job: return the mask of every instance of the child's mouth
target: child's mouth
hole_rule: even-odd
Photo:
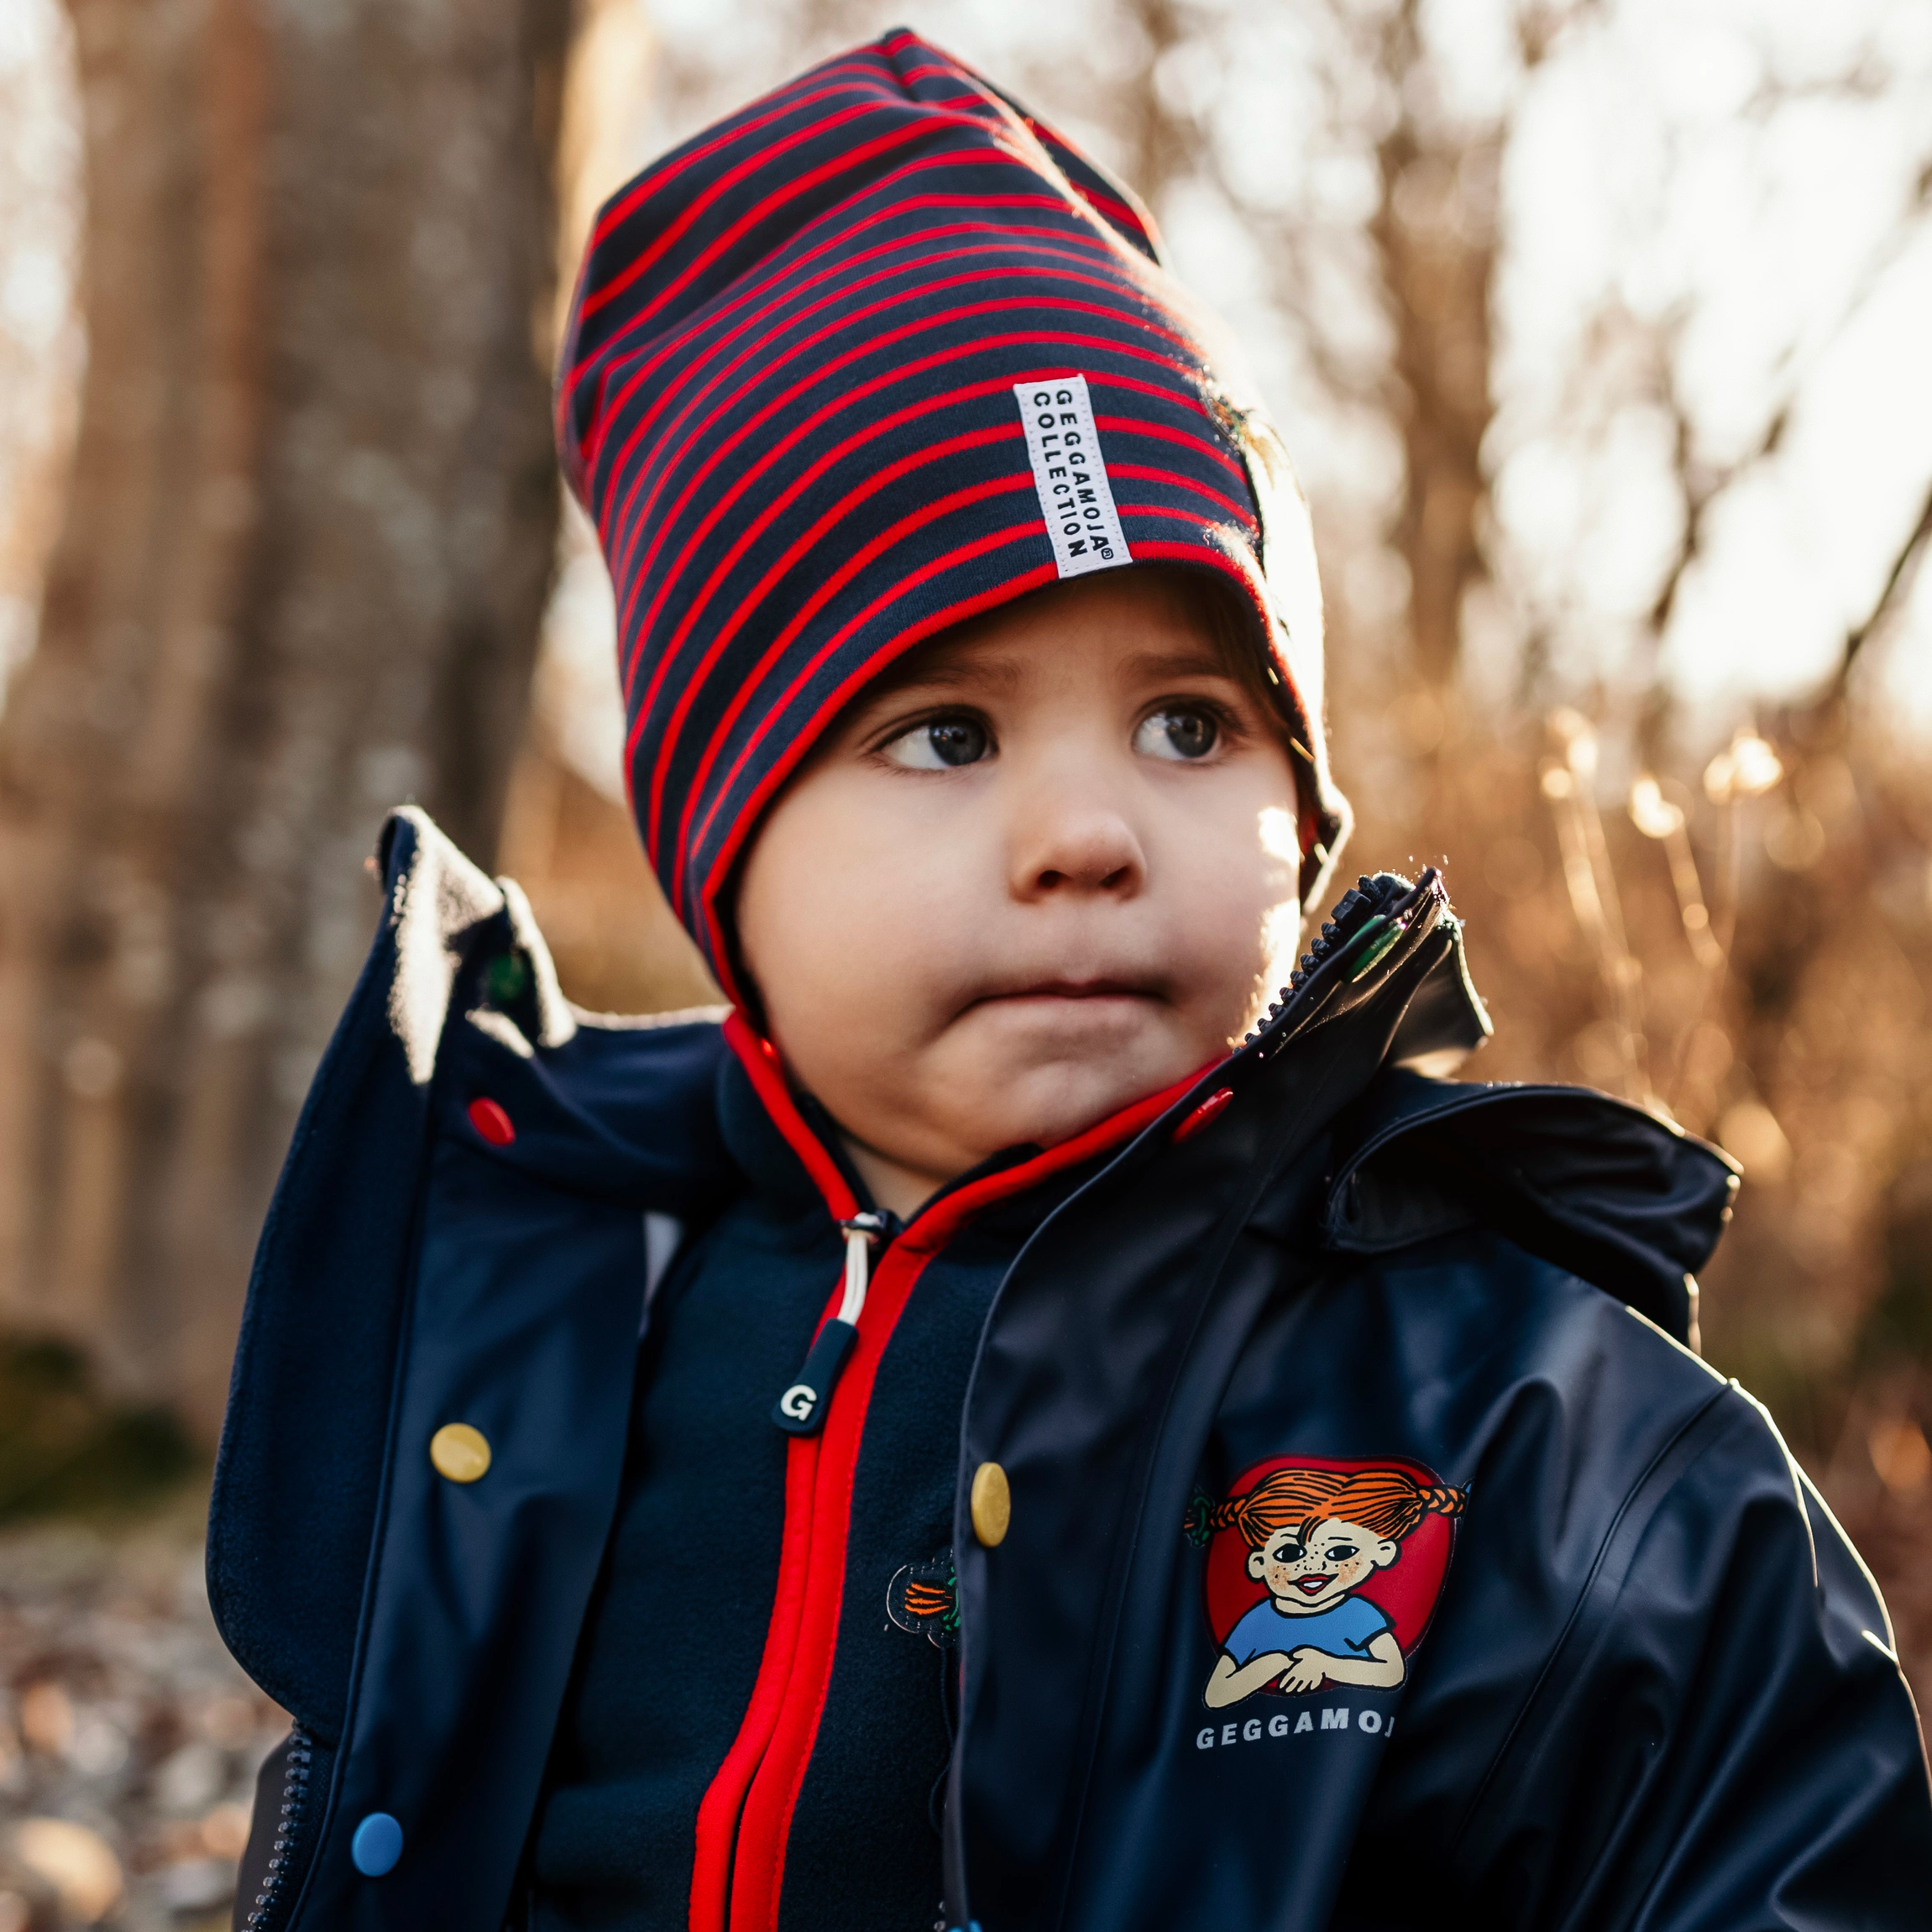
[[[1306,1576],[1295,1579],[1293,1585],[1306,1597],[1312,1598],[1324,1590],[1333,1579],[1332,1573],[1312,1576]]]
[[[1150,997],[1149,987],[1121,980],[1098,978],[1081,981],[1059,979],[1042,981],[982,996],[987,999],[1012,1001],[1045,1000],[1101,1000],[1126,998],[1139,999]]]

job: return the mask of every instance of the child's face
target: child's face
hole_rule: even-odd
[[[1297,929],[1296,793],[1289,757],[1264,700],[1227,670],[1199,616],[1161,574],[1134,569],[1055,587],[939,640],[859,705],[782,795],[760,831],[741,877],[736,911],[741,945],[774,1039],[796,1076],[837,1119],[877,1199],[905,1214],[946,1180],[1009,1145],[1056,1143],[1225,1054],[1247,1029]]]
[[[1299,1526],[1279,1531],[1247,1558],[1249,1574],[1263,1583],[1271,1596],[1291,1610],[1315,1611],[1331,1607],[1378,1569],[1395,1562],[1401,1546],[1342,1519],[1328,1518],[1317,1524],[1304,1539]]]

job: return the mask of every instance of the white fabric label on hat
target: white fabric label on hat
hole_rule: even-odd
[[[1132,562],[1122,528],[1096,427],[1086,378],[1077,374],[1016,384],[1013,390],[1021,413],[1037,492],[1061,579]]]

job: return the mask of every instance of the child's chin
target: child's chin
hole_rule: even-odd
[[[985,1001],[971,1009],[960,1024],[973,1039],[974,1050],[1009,1065],[1015,1072],[1101,1064],[1124,1055],[1138,1061],[1171,1054],[1176,1028],[1174,1011],[1163,1002],[1147,996],[1122,994],[1079,997],[1044,996]]]
[[[989,1120],[988,1144],[1055,1146],[1193,1071],[1197,1060],[1152,1029],[1039,1041],[1000,1040],[996,1045],[1008,1050],[978,1050],[959,1091],[976,1090]],[[1010,1050],[1038,1044],[1036,1052]]]

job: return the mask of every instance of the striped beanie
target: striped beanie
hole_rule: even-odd
[[[669,900],[729,994],[739,995],[729,920],[732,874],[764,808],[846,704],[901,653],[942,629],[1064,578],[1135,563],[1188,566],[1213,573],[1238,593],[1298,752],[1306,898],[1320,896],[1346,823],[1322,736],[1322,610],[1306,511],[1280,447],[1208,317],[1162,270],[1152,218],[1065,141],[957,61],[903,30],[820,65],[663,157],[613,197],[598,217],[577,289],[558,379],[558,436],[567,478],[597,526],[615,592],[629,793],[648,855]]]

